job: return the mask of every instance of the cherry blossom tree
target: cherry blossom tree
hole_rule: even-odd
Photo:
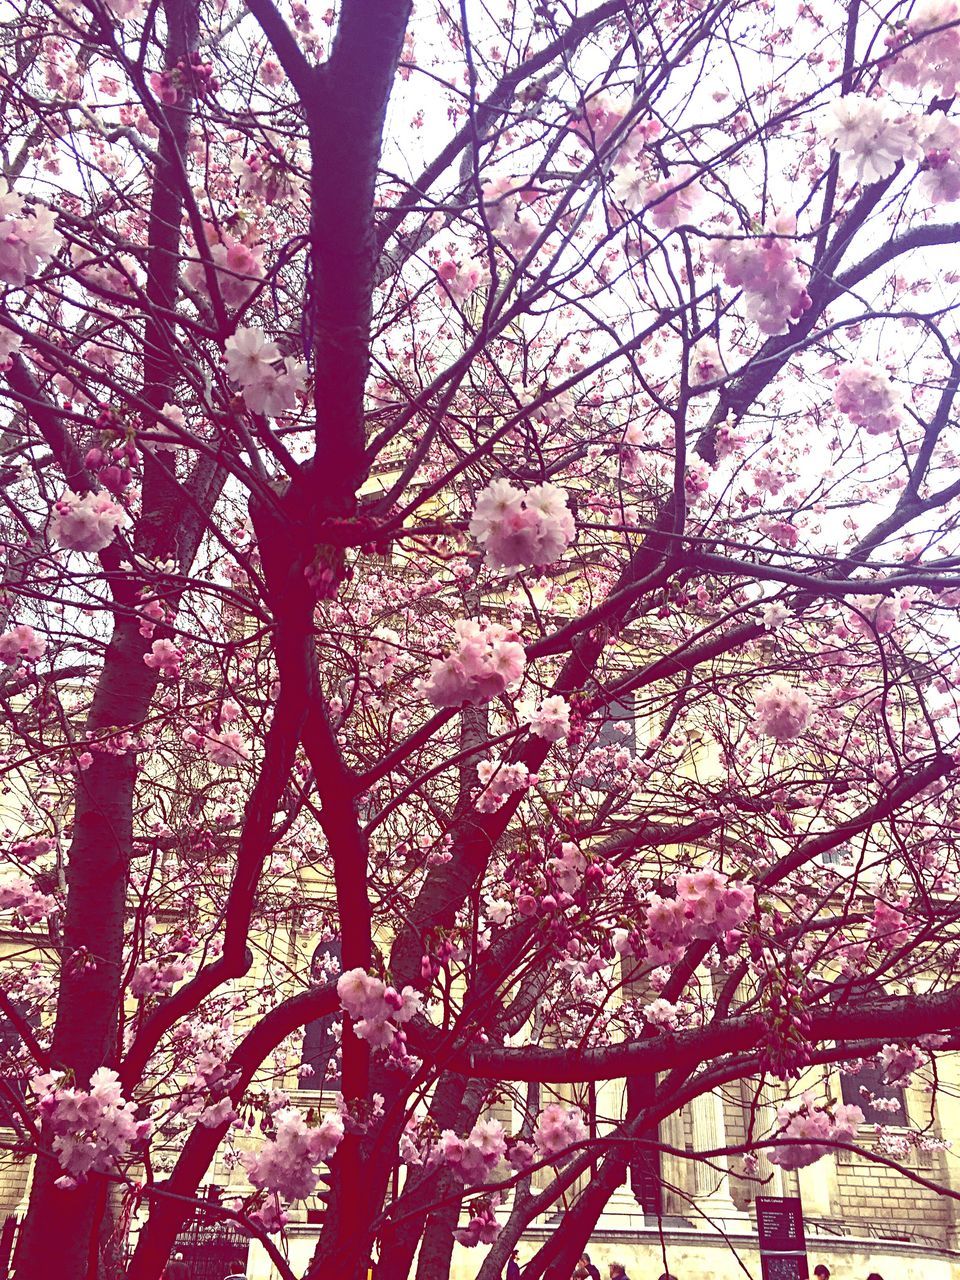
[[[231,1154],[248,1194],[218,1211],[247,1225],[288,1278],[281,1240],[290,1209],[329,1178],[331,1200],[307,1274],[357,1279],[380,1246],[380,1280],[448,1275],[454,1242],[476,1247],[481,1280],[496,1277],[527,1224],[578,1184],[579,1197],[524,1276],[567,1277],[608,1199],[677,1108],[731,1080],[772,1085],[782,1103],[773,1133],[751,1133],[738,1154],[796,1168],[857,1137],[861,1113],[802,1092],[810,1064],[876,1062],[889,1082],[929,1078],[959,1025],[956,788],[959,580],[955,202],[960,196],[960,6],[953,0],[896,0],[883,17],[858,0],[777,10],[755,0],[460,1],[343,0],[324,14],[295,0],[26,0],[3,14],[0,281],[5,829],[0,904],[33,943],[3,960],[0,1007],[19,1037],[3,1091],[4,1121],[37,1164],[14,1267],[19,1280],[105,1275],[108,1240],[137,1217],[131,1280],[156,1280],[219,1152]],[[339,1104],[316,1117],[291,1101],[289,1057],[319,1018],[335,1027]],[[626,1110],[599,1136],[563,1084],[630,1078]],[[510,1133],[489,1112],[505,1095],[521,1119]],[[335,961],[311,965],[316,941]]]

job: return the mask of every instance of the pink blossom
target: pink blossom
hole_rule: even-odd
[[[908,113],[896,113],[886,103],[854,94],[849,94],[835,101],[827,110],[823,134],[840,156],[842,174],[848,181],[870,184],[890,176],[905,158],[919,159],[921,153],[918,141],[918,121]]]
[[[596,93],[585,102],[581,111],[571,116],[567,127],[575,136],[600,150],[603,144],[619,126],[626,113],[626,107],[617,105],[607,93]]]
[[[124,526],[127,519],[125,511],[106,494],[89,492],[81,496],[68,489],[55,504],[50,528],[53,538],[64,548],[89,553],[103,550],[112,543],[119,528]]]
[[[232,236],[229,232],[209,227],[207,231],[209,256],[214,266],[216,280],[225,306],[232,309],[240,307],[248,300],[264,273],[263,263],[264,245],[253,246]],[[184,277],[189,285],[198,292],[208,294],[207,272],[209,266],[198,257],[188,264],[184,272]]]
[[[458,648],[444,658],[433,660],[431,674],[423,689],[425,695],[436,707],[459,706],[465,702],[482,704],[516,684],[522,677],[525,663],[524,650],[514,634],[498,624],[483,625],[469,620],[460,620],[454,627],[458,640]]]
[[[112,1173],[126,1165],[132,1157],[132,1146],[149,1136],[151,1128],[150,1120],[136,1120],[137,1103],[123,1099],[116,1071],[101,1066],[92,1076],[89,1090],[64,1087],[61,1079],[51,1074],[38,1077],[31,1082],[31,1088],[38,1098],[39,1111],[48,1130],[54,1134],[53,1149],[72,1186],[82,1183],[90,1172]]]
[[[884,1071],[884,1079],[886,1083],[905,1087],[911,1086],[913,1074],[924,1065],[926,1058],[922,1051],[913,1046],[901,1046],[894,1044],[884,1044],[878,1056]]]
[[[57,909],[57,902],[54,897],[40,893],[25,876],[13,876],[0,884],[0,911],[15,911],[29,923],[38,923],[53,914]]]
[[[500,1227],[488,1204],[482,1207],[474,1207],[466,1226],[462,1228],[457,1228],[453,1233],[455,1239],[464,1247],[474,1247],[480,1244],[493,1244],[499,1235]]]
[[[543,700],[531,719],[530,726],[531,732],[549,742],[555,742],[566,738],[570,731],[570,709],[565,699],[559,695],[554,695]]]
[[[41,206],[32,213],[22,216],[23,200],[12,192],[5,179],[0,178],[0,281],[18,288],[36,274],[40,267],[51,260],[62,243],[62,237],[55,227],[55,216],[52,211]]]
[[[273,1234],[283,1230],[290,1220],[290,1216],[280,1208],[276,1195],[270,1197],[258,1208],[249,1214],[250,1221],[259,1225],[267,1234]]]
[[[492,232],[517,255],[525,255],[538,238],[541,230],[538,222],[529,209],[524,207],[523,198],[524,194],[523,185],[509,178],[499,178],[486,183],[482,189],[485,216]]]
[[[282,67],[276,59],[270,58],[265,58],[258,71],[258,78],[265,86],[276,87],[283,83],[286,77]]]
[[[143,0],[105,0],[106,7],[112,14],[122,22],[132,18],[138,18],[142,16],[143,10]]]
[[[387,985],[358,967],[342,974],[337,983],[337,993],[343,1009],[354,1019],[375,1018],[382,1012],[387,1016],[384,1003],[384,996]]]
[[[777,629],[792,616],[790,610],[779,601],[771,601],[763,606],[761,613],[764,629],[772,632]]]
[[[152,995],[167,995],[176,984],[183,980],[185,973],[184,961],[177,959],[171,959],[164,961],[155,959],[138,964],[130,982],[130,993],[135,999],[142,1000]]]
[[[11,664],[23,659],[30,661],[36,661],[42,657],[46,648],[46,641],[35,633],[31,626],[19,623],[0,635],[0,661]]]
[[[259,379],[244,386],[242,394],[247,408],[252,412],[269,417],[275,417],[295,409],[297,405],[297,397],[306,387],[306,364],[287,356],[284,362],[284,372],[278,372],[272,368]]]
[[[386,1048],[392,1046],[397,1035],[397,1028],[394,1024],[402,1024],[411,1020],[421,1008],[421,995],[409,985],[399,992],[359,968],[355,968],[342,974],[337,983],[337,992],[343,1009],[354,1021],[353,1032],[376,1048]]]
[[[159,452],[173,452],[184,443],[184,436],[187,430],[187,425],[184,413],[179,407],[170,403],[165,403],[160,410],[161,421],[151,425],[151,434],[158,438],[143,445]]]
[[[533,1140],[535,1147],[542,1157],[552,1158],[571,1147],[586,1141],[588,1136],[582,1113],[578,1108],[566,1107],[559,1103],[552,1103],[542,1110],[537,1119]]]
[[[960,3],[956,0],[919,0],[911,8],[905,34],[912,39],[886,68],[885,73],[890,80],[910,88],[929,89],[941,98],[954,98],[960,78]],[[902,36],[894,31],[888,39],[895,49]]]
[[[783,741],[791,740],[804,731],[812,713],[813,705],[809,697],[802,691],[792,687],[781,677],[775,677],[758,692],[755,698],[757,731],[761,734]]]
[[[34,837],[34,838],[18,842],[11,847],[11,855],[17,858],[20,862],[29,863],[56,848],[57,844],[56,840],[46,837]]]
[[[903,418],[901,400],[887,374],[863,358],[843,367],[833,393],[837,409],[872,435],[893,432],[901,426]]]
[[[550,875],[562,891],[571,895],[576,893],[581,886],[582,878],[587,866],[587,860],[575,843],[563,842],[560,856],[548,859],[546,866]]]
[[[795,525],[788,521],[771,519],[767,517],[761,517],[758,522],[758,530],[780,546],[791,548],[796,546],[799,540],[799,531]]]
[[[806,289],[806,270],[797,262],[795,248],[790,238],[796,234],[796,220],[782,215],[774,219],[762,236],[740,240],[715,240],[708,256],[722,268],[727,285],[742,288],[745,297],[747,317],[755,322],[765,335],[775,335],[787,332],[791,321],[799,319],[812,303]]]
[[[331,1158],[343,1137],[344,1127],[342,1118],[335,1114],[326,1114],[318,1126],[308,1126],[302,1114],[294,1108],[284,1108],[273,1113],[275,1136],[254,1153],[246,1153],[240,1157],[252,1186],[277,1193],[290,1202],[305,1198],[314,1193],[319,1179],[318,1164]]]
[[[366,669],[371,683],[378,688],[390,681],[395,666],[400,656],[400,635],[394,630],[387,628],[378,628],[372,635],[361,657],[361,662]]]
[[[4,326],[0,326],[0,369],[11,367],[11,357],[20,350],[22,340],[19,334]]]
[[[452,1130],[444,1130],[430,1155],[430,1163],[442,1163],[464,1182],[473,1184],[486,1182],[506,1154],[506,1137],[502,1126],[497,1120],[479,1120],[465,1139],[458,1138]]]
[[[153,642],[151,652],[143,656],[144,664],[172,678],[177,678],[180,674],[180,664],[183,659],[185,651],[169,639],[161,639]]]
[[[717,381],[725,377],[727,372],[717,343],[713,339],[703,338],[694,345],[690,353],[689,370],[689,381],[691,386],[699,386]]]
[[[462,267],[451,259],[446,259],[437,269],[438,279],[437,292],[443,302],[451,298],[462,301],[472,294],[485,277],[485,272],[480,263],[472,262]]]
[[[218,733],[211,731],[204,735],[202,745],[203,752],[211,762],[226,767],[233,766],[249,758],[249,752],[238,731],[227,730]]]
[[[556,486],[546,482],[524,493],[502,478],[491,482],[479,496],[469,527],[471,533],[486,550],[486,565],[495,568],[543,567],[556,561],[573,541],[576,533],[573,517],[568,508],[566,494]]]
[[[678,1011],[677,1006],[662,998],[658,998],[644,1007],[642,1011],[645,1019],[649,1024],[672,1030],[676,1028],[677,1024]]]
[[[492,923],[498,925],[503,925],[509,922],[513,913],[513,904],[507,900],[503,899],[497,899],[487,904],[486,911],[487,919]]]
[[[648,183],[637,195],[637,203],[626,204],[628,208],[644,208],[649,210],[652,221],[658,228],[667,229],[690,223],[704,193],[696,177],[697,170],[692,166],[682,165],[677,167],[669,178]]]
[[[904,596],[871,596],[852,596],[849,603],[854,606],[855,611],[851,611],[847,618],[847,625],[851,630],[870,636],[874,634],[883,635],[892,634],[901,616],[909,608],[909,602]]]
[[[858,1106],[838,1105],[831,1110],[815,1107],[810,1094],[805,1094],[799,1106],[794,1109],[788,1106],[779,1109],[778,1118],[781,1128],[779,1136],[805,1141],[771,1148],[767,1156],[771,1163],[787,1169],[798,1169],[814,1163],[831,1150],[830,1143],[848,1142],[856,1136],[858,1126],[863,1123],[863,1113]]]
[[[875,902],[873,916],[870,929],[870,935],[877,945],[888,950],[894,950],[906,944],[910,938],[910,933],[905,916],[902,911],[878,898]]]
[[[674,882],[676,895],[673,899],[651,894],[645,917],[647,955],[655,963],[671,962],[679,958],[686,946],[693,940],[717,942],[742,927],[754,912],[754,888],[749,884],[728,880],[725,875],[711,868],[704,868],[699,871],[677,875]]]
[[[255,327],[241,327],[225,341],[225,360],[228,376],[243,388],[253,385],[265,378],[273,376],[273,363],[280,358],[280,352],[276,344],[267,339],[262,329]]]
[[[526,790],[530,783],[528,767],[521,762],[511,764],[507,763],[498,763],[491,759],[480,762],[477,766],[478,778],[485,789],[478,802],[478,808],[485,812],[493,812],[500,808],[507,797],[515,792]]]

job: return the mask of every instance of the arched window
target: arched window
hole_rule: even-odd
[[[301,1076],[299,1087],[304,1090],[339,1090],[341,1082],[339,1064],[335,1058],[338,1042],[332,1031],[339,1015],[332,1014],[315,1020],[306,1025],[301,1057],[301,1065],[312,1069]],[[315,981],[328,981],[332,975],[340,970],[341,944],[339,938],[322,941],[315,949],[311,960],[312,976]]]

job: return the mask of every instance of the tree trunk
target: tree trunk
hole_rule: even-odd
[[[91,768],[78,774],[75,822],[66,875],[67,891],[59,997],[51,1058],[54,1069],[71,1069],[82,1086],[100,1066],[116,1063],[119,1004],[122,998],[124,918],[128,868],[132,849],[132,814],[137,765],[134,751],[119,754],[95,753]],[[28,1212],[15,1260],[15,1280],[85,1280],[96,1252],[94,1235],[102,1189],[96,1179],[72,1190],[59,1190],[54,1184],[63,1172],[54,1158],[39,1155]],[[144,643],[135,620],[118,620],[88,721],[88,729],[99,735],[112,726],[126,726],[134,731],[145,717],[156,682],[156,673],[143,664]]]

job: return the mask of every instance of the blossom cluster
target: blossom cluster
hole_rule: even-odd
[[[11,367],[12,361],[12,356],[20,350],[22,343],[21,336],[8,328],[0,325],[0,370],[5,370]]]
[[[49,1073],[31,1081],[31,1089],[39,1098],[38,1108],[46,1129],[54,1135],[52,1147],[65,1174],[56,1183],[62,1189],[70,1189],[84,1181],[90,1172],[112,1172],[131,1157],[131,1145],[144,1141],[151,1133],[150,1119],[136,1120],[137,1104],[123,1098],[117,1072],[102,1066],[92,1075],[89,1090],[63,1087],[62,1078]]]
[[[376,1048],[390,1047],[398,1033],[396,1024],[409,1022],[420,1009],[421,996],[413,987],[405,986],[401,993],[357,967],[342,974],[337,983],[337,992],[343,1009],[353,1021],[353,1032]]]
[[[879,898],[874,903],[873,916],[870,927],[870,936],[877,945],[888,950],[895,950],[909,941],[910,931],[907,925],[907,919],[903,911]],[[899,906],[906,906],[906,900],[902,899]]]
[[[838,410],[872,435],[894,432],[902,423],[902,407],[900,397],[887,375],[867,360],[861,359],[844,367],[839,376],[834,391],[834,402]]]
[[[484,279],[486,274],[481,264],[472,261],[466,265],[461,265],[449,258],[442,261],[437,270],[438,280],[437,291],[442,301],[446,301],[451,298],[457,301],[462,301],[472,294]]]
[[[917,1047],[909,1045],[884,1044],[878,1056],[883,1069],[885,1083],[909,1088],[914,1073],[924,1065],[927,1059],[925,1054]]]
[[[692,346],[689,363],[689,380],[692,387],[711,383],[725,377],[726,369],[717,343],[713,339],[703,338]]]
[[[203,1025],[201,1034],[206,1045],[197,1055],[194,1075],[183,1082],[179,1094],[170,1102],[170,1113],[199,1123],[207,1129],[234,1122],[238,1117],[229,1093],[239,1082],[239,1071],[227,1071],[227,1058],[232,1046],[232,1040],[228,1033],[229,1020],[214,1027]]]
[[[167,995],[176,984],[183,980],[186,972],[185,962],[178,956],[164,959],[153,959],[143,962],[136,967],[130,982],[130,993],[136,1000],[143,1000],[152,995]]]
[[[568,841],[561,844],[560,855],[547,860],[546,869],[561,891],[571,895],[577,892],[581,886],[583,876],[587,868],[587,860],[576,844]]]
[[[530,732],[549,742],[555,742],[567,738],[570,732],[570,708],[563,696],[556,695],[545,698],[530,719]]]
[[[45,264],[51,260],[62,242],[62,237],[55,227],[55,215],[48,209],[39,206],[33,213],[23,216],[23,198],[11,191],[5,179],[0,178],[0,282],[19,288]]]
[[[931,89],[938,97],[949,98],[955,97],[960,73],[960,0],[920,0],[912,6],[904,29],[892,32],[887,41],[897,52],[895,59],[886,67],[886,75],[890,80],[909,88]]]
[[[695,872],[679,874],[674,881],[675,897],[663,897],[656,893],[652,894],[646,911],[647,955],[657,964],[669,963],[679,958],[688,944],[694,940],[716,941],[739,930],[753,914],[755,897],[753,885],[729,880],[726,875],[709,867]]]
[[[761,236],[738,240],[714,240],[709,253],[710,258],[723,270],[726,283],[742,289],[745,295],[747,317],[756,323],[764,335],[775,335],[787,333],[790,322],[800,318],[812,303],[806,288],[807,271],[797,260],[792,238],[796,235],[796,219],[788,215],[778,215]]]
[[[66,549],[89,553],[102,551],[113,542],[118,530],[124,526],[127,518],[124,509],[103,492],[89,492],[81,496],[69,489],[55,503],[50,526],[51,535],[58,544]]]
[[[498,1164],[505,1158],[507,1149],[506,1136],[501,1124],[494,1120],[479,1120],[465,1138],[459,1138],[452,1129],[443,1131],[430,1155],[430,1163],[442,1163],[466,1184],[481,1184],[491,1177]]]
[[[49,917],[58,908],[55,897],[41,893],[25,876],[12,876],[0,884],[0,911],[16,911],[27,923],[36,923]]]
[[[338,1114],[326,1114],[318,1125],[309,1126],[303,1115],[296,1108],[284,1107],[273,1114],[275,1135],[256,1152],[242,1154],[241,1160],[250,1182],[254,1187],[277,1193],[290,1202],[310,1196],[315,1190],[319,1179],[318,1164],[332,1158],[344,1134],[344,1122]]]
[[[850,597],[850,603],[853,607],[845,620],[847,629],[869,636],[876,635],[886,635],[892,633],[904,612],[909,608],[909,599],[901,595],[884,596],[876,595],[858,595]]]
[[[897,112],[886,103],[855,94],[848,94],[834,102],[827,109],[823,135],[840,157],[841,174],[849,181],[869,184],[889,177],[899,163],[908,158],[918,159],[921,153],[915,118],[908,113]]]
[[[886,102],[850,93],[830,105],[824,123],[824,136],[839,156],[841,173],[848,181],[869,184],[889,178],[901,163],[925,161],[925,170],[920,185],[922,192],[935,204],[960,199],[960,126],[941,111],[926,113],[899,110]]]
[[[522,679],[525,663],[524,650],[515,633],[498,624],[482,625],[471,620],[462,620],[454,624],[459,646],[444,659],[433,659],[430,678],[423,685],[424,695],[437,707],[457,707],[465,703],[479,705],[499,695]]]
[[[508,796],[518,791],[525,791],[532,783],[534,779],[529,773],[528,767],[523,762],[511,763],[499,763],[491,758],[478,763],[477,768],[478,779],[485,788],[477,803],[478,809],[484,812],[494,812],[502,806]]]
[[[0,634],[0,661],[9,665],[24,659],[32,662],[42,658],[46,648],[46,641],[38,635],[30,625],[18,624]]]
[[[304,363],[287,356],[281,372],[274,366],[281,356],[280,350],[275,343],[267,339],[262,329],[255,327],[240,327],[225,342],[225,361],[229,378],[240,386],[244,402],[249,411],[271,418],[296,408],[298,395],[306,386],[306,367]]]
[[[567,125],[569,133],[600,150],[621,123],[626,111],[606,93],[596,93],[584,102],[582,109],[572,114]],[[637,157],[638,146],[626,144],[618,155],[618,164]],[[659,132],[659,122],[654,122],[653,137]],[[643,140],[642,134],[638,134],[638,142]]]
[[[563,491],[551,483],[543,483],[524,492],[502,478],[491,482],[479,495],[469,526],[470,532],[486,550],[485,562],[490,568],[515,569],[546,566],[557,561],[575,538],[575,524]]]
[[[864,1120],[863,1112],[855,1105],[838,1105],[831,1110],[815,1107],[811,1094],[805,1094],[799,1107],[793,1110],[788,1104],[778,1110],[778,1121],[781,1127],[779,1137],[804,1141],[773,1147],[769,1153],[769,1162],[786,1169],[798,1169],[814,1163],[831,1150],[830,1146],[825,1144],[850,1141],[855,1137],[858,1127]]]
[[[470,1205],[468,1211],[470,1215],[466,1226],[455,1230],[453,1234],[458,1243],[465,1247],[474,1247],[480,1244],[493,1244],[499,1235],[500,1228],[493,1211],[494,1207],[490,1197],[485,1197]]]
[[[11,855],[24,863],[30,863],[57,847],[57,841],[49,837],[41,836],[19,841],[10,848]]]
[[[518,256],[525,255],[540,235],[540,225],[528,206],[538,197],[538,193],[507,177],[500,177],[487,182],[482,188],[484,216],[491,231]]]
[[[549,1159],[588,1139],[588,1133],[581,1110],[574,1107],[566,1107],[559,1103],[551,1103],[539,1114],[533,1134],[533,1143],[541,1157]]]
[[[782,741],[791,740],[803,732],[811,716],[813,705],[807,694],[787,684],[783,678],[775,677],[755,695],[756,727],[760,734]]]
[[[225,767],[233,767],[249,759],[249,751],[239,731],[225,728],[217,729],[212,721],[204,724],[188,726],[182,736],[185,743],[201,751],[210,762]],[[220,709],[219,721],[224,725],[231,723],[239,716],[240,706],[232,699],[226,699]]]
[[[168,638],[152,641],[151,652],[143,656],[143,663],[153,669],[157,670],[171,678],[177,678],[180,674],[180,665],[185,655],[185,650]]]
[[[394,667],[400,658],[400,635],[390,628],[380,627],[374,631],[361,658],[362,663],[372,684],[380,688],[390,680]]]
[[[249,236],[245,240],[238,239],[225,230],[206,225],[207,252],[214,267],[214,275],[224,304],[230,308],[237,308],[247,301],[264,272],[263,261],[264,245],[251,246],[248,242]],[[199,293],[208,295],[207,264],[198,258],[187,265],[184,276],[188,284]]]
[[[693,166],[681,165],[667,178],[651,181],[640,166],[621,170],[614,182],[614,194],[629,211],[649,209],[652,222],[659,228],[668,229],[690,222],[703,194],[702,188],[696,178],[697,171]]]

